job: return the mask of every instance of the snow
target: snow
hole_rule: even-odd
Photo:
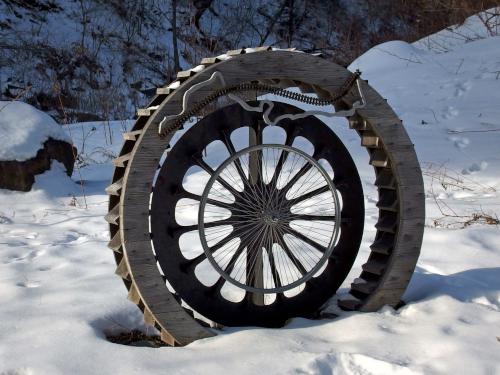
[[[38,150],[42,148],[45,141],[51,138],[56,140],[71,141],[62,128],[52,117],[30,105],[19,101],[0,101],[0,138],[2,142],[0,149],[0,160],[11,160],[24,161],[36,156]]]
[[[494,73],[500,70],[500,37],[490,37],[452,46],[447,53],[425,50],[417,43],[389,42],[370,50],[351,65],[350,70],[360,68],[364,78],[384,96],[402,119],[414,144],[424,171],[426,195],[427,225],[420,259],[404,299],[407,304],[397,311],[387,307],[373,313],[348,313],[339,311],[333,299],[326,310],[340,314],[338,318],[319,320],[294,319],[283,329],[226,328],[215,337],[199,341],[182,348],[151,348],[116,345],[105,340],[105,333],[137,329],[154,332],[143,324],[140,311],[127,300],[123,284],[114,274],[113,252],[106,248],[108,233],[103,217],[107,211],[107,198],[104,191],[111,177],[110,159],[121,147],[121,133],[130,128],[131,122],[90,123],[74,124],[69,127],[76,146],[83,151],[80,172],[84,181],[87,209],[76,170],[72,181],[57,162],[49,172],[37,177],[33,191],[26,193],[0,191],[0,374],[97,374],[176,373],[197,374],[232,373],[245,374],[266,373],[331,374],[500,374],[498,355],[500,344],[500,234],[498,226],[475,223],[462,228],[464,221],[478,211],[495,217],[500,212],[500,155],[497,150],[500,139],[500,81]],[[368,165],[366,151],[359,146],[359,137],[340,119],[325,119],[342,139],[356,160],[364,186],[367,210],[365,235],[358,260],[339,293],[345,294],[348,286],[359,274],[375,232],[373,228],[377,214],[373,172]],[[444,217],[441,210],[464,218]]]
[[[473,41],[490,37],[495,35],[499,35],[500,31],[499,13],[500,7],[495,7],[467,18],[462,24],[454,25],[429,36],[425,37],[414,43],[418,48],[431,50],[437,52],[448,52],[466,43]]]

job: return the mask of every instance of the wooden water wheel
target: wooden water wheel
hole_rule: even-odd
[[[125,142],[119,157],[114,160],[115,169],[112,183],[107,190],[110,195],[109,212],[105,219],[110,223],[111,240],[108,246],[115,251],[118,275],[122,277],[129,292],[128,296],[144,313],[145,321],[159,329],[163,340],[172,345],[182,345],[216,334],[206,321],[213,325],[282,327],[290,317],[312,317],[342,284],[356,259],[364,228],[364,202],[361,182],[354,163],[346,148],[330,127],[313,115],[318,112],[299,109],[293,102],[321,106],[321,114],[347,117],[350,127],[361,137],[361,145],[367,149],[376,177],[374,183],[379,191],[377,232],[368,261],[364,264],[347,297],[339,300],[339,307],[348,310],[374,311],[386,304],[396,307],[414,271],[421,245],[424,223],[424,196],[421,172],[413,146],[402,124],[385,100],[355,73],[319,57],[303,53],[261,47],[232,51],[215,58],[204,59],[198,67],[178,73],[176,82],[158,90],[157,95],[147,109],[139,110],[134,128],[124,135]],[[287,98],[287,103],[258,99],[267,94]]]

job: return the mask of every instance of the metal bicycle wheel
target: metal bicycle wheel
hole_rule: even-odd
[[[289,146],[276,144],[262,144],[246,148],[234,154],[218,167],[206,185],[201,199],[198,222],[201,241],[206,257],[219,274],[227,281],[247,291],[255,293],[280,293],[294,288],[312,278],[326,262],[332,252],[340,231],[340,202],[331,178],[319,162],[301,150]]]

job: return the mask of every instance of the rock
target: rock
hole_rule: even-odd
[[[65,141],[50,138],[43,143],[43,148],[39,149],[35,157],[29,159],[24,161],[13,161],[9,160],[5,161],[0,160],[0,189],[5,189],[23,191],[30,191],[35,179],[35,175],[40,174],[50,169],[52,160],[60,161],[65,166],[67,175],[71,177],[77,151],[71,144]]]

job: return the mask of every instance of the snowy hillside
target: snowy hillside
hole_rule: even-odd
[[[360,69],[365,79],[384,96],[402,119],[414,144],[424,171],[426,190],[427,225],[421,257],[404,299],[408,304],[397,311],[387,307],[375,313],[341,313],[337,319],[315,321],[295,319],[283,329],[225,329],[216,336],[181,348],[156,348],[125,346],[108,342],[104,335],[137,329],[154,333],[143,324],[140,311],[126,299],[126,290],[116,275],[112,251],[107,249],[108,231],[103,217],[108,209],[104,190],[112,176],[110,159],[120,148],[122,131],[130,127],[131,122],[91,123],[72,124],[68,130],[82,156],[72,182],[58,166],[38,178],[33,191],[28,193],[0,192],[0,375],[152,373],[219,374],[291,373],[304,374],[500,374],[500,226],[494,224],[500,212],[500,36],[449,45],[446,53],[427,48],[420,43],[389,42],[373,48],[355,61],[349,69]],[[368,246],[375,233],[373,226],[376,215],[373,173],[367,165],[366,151],[359,147],[359,137],[347,128],[345,121],[328,121],[336,133],[342,138],[358,163],[365,190],[367,230],[355,268],[344,284],[343,293],[368,255]],[[326,310],[339,313],[334,300]],[[84,181],[83,188],[76,183],[80,172]]]

